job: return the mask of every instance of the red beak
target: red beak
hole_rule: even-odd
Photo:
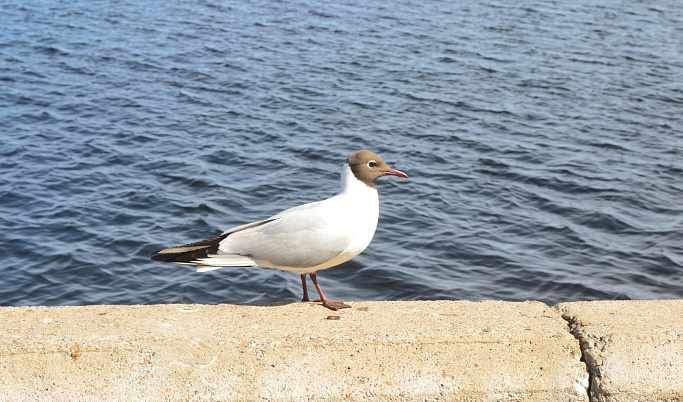
[[[408,175],[405,173],[401,171],[395,169],[391,169],[388,171],[384,172],[384,175],[391,175],[404,178],[408,178]]]

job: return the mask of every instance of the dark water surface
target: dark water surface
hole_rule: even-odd
[[[460,1],[338,1],[328,5],[310,1],[52,1],[26,1],[0,4],[0,281],[0,305],[45,305],[256,302],[297,301],[301,296],[298,275],[267,269],[226,269],[198,274],[190,267],[150,261],[147,252],[212,236],[229,227],[264,218],[289,207],[335,194],[342,163],[354,150],[369,148],[412,177],[407,181],[388,177],[377,182],[381,201],[380,228],[367,251],[348,264],[318,273],[322,285],[331,300],[484,299],[562,301],[625,298],[683,298],[683,2],[676,0],[604,2],[492,1],[482,4]]]

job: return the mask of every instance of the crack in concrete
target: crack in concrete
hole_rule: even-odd
[[[589,401],[593,401],[592,389],[594,376],[594,369],[588,360],[585,348],[585,341],[579,333],[578,329],[578,321],[576,318],[561,311],[555,307],[553,307],[566,322],[570,330],[570,333],[579,343],[581,354],[580,360],[585,364],[588,377],[588,383],[586,390]]]

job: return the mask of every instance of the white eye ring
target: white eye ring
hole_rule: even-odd
[[[367,165],[369,168],[373,168],[377,166],[378,165],[376,161],[372,160],[370,160],[367,164]]]

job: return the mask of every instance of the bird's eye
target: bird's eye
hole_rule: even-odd
[[[369,168],[373,168],[377,166],[377,162],[373,160],[372,160],[368,162],[367,165]]]

